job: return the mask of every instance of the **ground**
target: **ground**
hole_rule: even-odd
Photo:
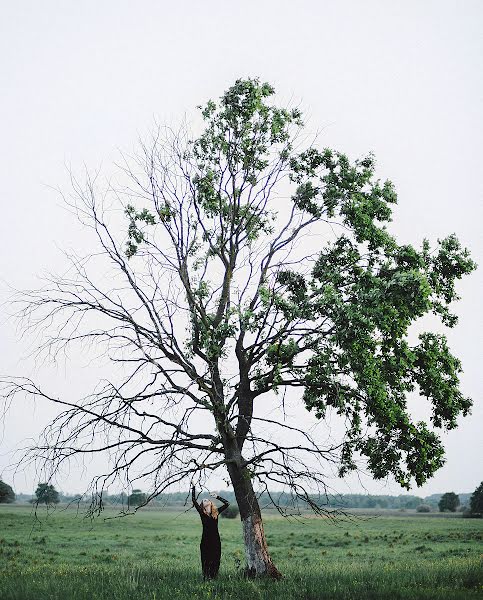
[[[221,519],[222,562],[219,580],[203,583],[200,576],[199,541],[201,530],[198,515],[192,512],[145,510],[127,518],[89,521],[73,510],[58,509],[47,518],[43,512],[36,521],[29,507],[0,506],[0,600],[160,600],[164,599],[197,600],[259,599],[296,600],[461,599],[483,598],[483,520],[411,515],[407,514],[373,517],[361,516],[334,524],[325,519],[305,518],[300,522],[267,515],[265,527],[274,562],[285,576],[281,582],[244,580],[240,575],[243,553],[239,520]],[[112,511],[103,516],[115,516]]]

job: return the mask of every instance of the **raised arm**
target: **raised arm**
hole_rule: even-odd
[[[201,515],[203,511],[202,510],[199,504],[196,499],[196,495],[195,488],[193,485],[192,490],[192,499],[193,505],[196,509],[200,515]]]
[[[216,499],[222,502],[223,504],[222,506],[218,508],[218,512],[219,514],[221,513],[229,506],[229,502],[225,499],[219,496],[216,496]]]

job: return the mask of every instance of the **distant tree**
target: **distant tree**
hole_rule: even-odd
[[[483,483],[482,481],[473,493],[470,499],[470,512],[474,514],[479,513],[483,513]]]
[[[35,492],[36,497],[34,501],[38,504],[55,504],[59,503],[60,499],[58,491],[54,487],[53,485],[46,483],[39,483]]]
[[[128,502],[129,506],[133,506],[138,507],[143,505],[146,504],[147,499],[147,495],[144,493],[139,489],[134,489],[132,493],[130,494],[128,498]]]
[[[15,501],[15,494],[11,486],[0,480],[0,503],[11,503]]]
[[[459,506],[460,502],[458,495],[453,492],[443,494],[438,504],[440,512],[448,511],[451,512],[456,512],[457,507]]]
[[[422,505],[417,506],[416,511],[419,513],[427,513],[431,512],[431,508],[429,505],[425,504],[420,504]]]

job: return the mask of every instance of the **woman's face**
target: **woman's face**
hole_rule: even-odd
[[[212,508],[212,504],[210,500],[206,499],[202,501],[202,507],[206,514],[211,515]]]

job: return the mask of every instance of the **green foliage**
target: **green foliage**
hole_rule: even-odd
[[[446,261],[443,270],[439,260],[428,263],[424,249],[420,252],[410,246],[400,246],[374,224],[359,228],[357,218],[352,224],[359,242],[366,241],[371,252],[368,259],[357,243],[344,236],[321,252],[306,287],[311,290],[309,299],[299,307],[299,313],[318,314],[333,323],[332,333],[317,340],[306,371],[304,401],[321,419],[329,406],[346,416],[350,423],[341,474],[355,467],[352,457],[354,451],[366,456],[375,478],[383,478],[392,472],[402,486],[408,487],[412,476],[419,486],[443,464],[443,449],[437,435],[423,423],[412,423],[406,408],[405,397],[418,386],[420,393],[430,401],[433,409],[432,422],[434,427],[455,428],[458,414],[467,415],[472,403],[459,392],[460,362],[451,354],[444,336],[431,333],[421,333],[418,345],[411,347],[407,341],[407,330],[413,322],[430,311],[441,315],[442,297],[454,299],[452,294],[443,292],[438,279],[452,280],[474,269],[474,263],[468,259],[466,250],[456,250],[456,245],[443,239],[438,255],[445,254],[448,244],[457,255],[451,263],[456,265],[454,271]],[[363,422],[371,427],[372,433],[361,439]]]
[[[440,512],[444,512],[446,511],[451,512],[455,512],[459,505],[460,501],[458,495],[453,492],[450,492],[443,494],[438,504]]]
[[[144,505],[146,502],[147,497],[145,493],[144,493],[139,489],[134,489],[130,495],[128,497],[128,505],[131,506],[138,507]]]
[[[298,353],[299,349],[297,343],[291,338],[285,343],[281,343],[281,342],[268,346],[267,351],[266,359],[269,364],[273,364],[288,365],[292,363],[294,358]]]
[[[431,254],[427,241],[420,250],[408,245],[398,245],[383,224],[391,219],[391,206],[397,199],[392,183],[374,180],[374,161],[371,156],[351,164],[345,155],[326,149],[321,153],[313,148],[291,159],[292,179],[299,184],[293,200],[298,207],[318,218],[322,215],[340,220],[353,234],[353,239],[345,234],[321,251],[310,277],[296,279],[296,274],[279,278],[287,294],[275,299],[287,320],[319,316],[332,324],[331,333],[315,337],[311,346],[313,353],[304,372],[305,394],[306,407],[322,419],[330,406],[350,422],[340,474],[354,469],[353,452],[366,456],[371,470],[377,479],[392,473],[402,486],[408,487],[413,476],[419,486],[443,464],[443,448],[436,434],[423,423],[412,423],[406,408],[405,396],[417,388],[432,403],[432,426],[454,428],[458,414],[467,415],[472,403],[459,392],[460,363],[450,352],[444,336],[431,333],[421,334],[418,346],[410,347],[406,338],[409,325],[428,312],[439,314],[446,325],[453,326],[457,318],[449,312],[448,305],[457,299],[454,282],[476,267],[453,234],[439,242],[439,248]],[[369,435],[361,436],[368,424]]]
[[[257,240],[262,233],[272,233],[271,214],[258,209],[253,202],[243,200],[242,190],[248,185],[256,186],[268,164],[275,148],[281,158],[287,155],[291,148],[290,137],[290,125],[301,126],[301,115],[298,108],[290,111],[269,105],[268,100],[275,92],[268,83],[261,84],[258,79],[237,80],[222,97],[219,104],[210,100],[202,110],[202,115],[205,122],[205,130],[193,145],[193,156],[199,172],[193,177],[196,204],[203,210],[207,218],[220,217],[229,223],[231,232],[243,231],[249,244]],[[230,173],[239,175],[241,185],[233,187],[231,195],[226,195],[220,175],[225,164]],[[224,245],[229,241],[224,234],[212,240],[212,250],[215,254],[222,253]]]
[[[0,503],[11,503],[15,501],[15,494],[11,486],[0,480]]]
[[[156,220],[153,214],[146,209],[137,212],[132,205],[128,205],[124,213],[129,217],[128,238],[126,249],[126,256],[130,258],[135,255],[138,249],[139,245],[145,241],[145,237],[144,233],[140,228],[140,224],[155,225]],[[168,206],[164,206],[160,209],[159,216],[160,220],[164,221],[169,220],[171,212]]]
[[[416,508],[417,512],[422,513],[427,513],[431,512],[431,508],[429,505],[423,504],[421,505],[420,505]]]
[[[483,482],[481,482],[479,486],[475,489],[470,499],[470,512],[475,514],[479,513],[483,514]]]
[[[35,492],[36,500],[36,504],[55,504],[59,503],[60,499],[59,494],[52,484],[44,483],[39,483]]]

